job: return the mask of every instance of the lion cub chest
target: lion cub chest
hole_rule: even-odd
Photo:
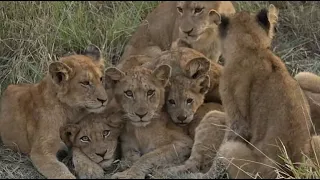
[[[166,126],[166,123],[162,122],[160,118],[144,127],[137,127],[131,124],[132,123],[127,123],[127,127],[125,131],[123,133],[123,138],[138,150],[141,154],[142,155],[149,152],[154,150],[160,147],[168,144],[171,143],[172,139],[170,135],[168,134],[168,130]]]

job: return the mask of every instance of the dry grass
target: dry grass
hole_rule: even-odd
[[[43,76],[50,62],[61,56],[74,51],[76,52],[85,48],[90,42],[100,47],[106,59],[106,64],[116,63],[120,56],[127,41],[139,23],[159,2],[140,2],[136,1],[118,2],[100,2],[96,1],[86,2],[76,2],[66,1],[64,2],[0,2],[0,9],[0,43],[0,94],[10,83],[33,83],[39,81]],[[273,43],[273,48],[276,54],[280,56],[286,64],[292,75],[302,71],[320,72],[320,4],[316,1],[310,1],[302,5],[298,2],[288,2],[288,8],[280,10],[280,19],[278,32]],[[0,151],[0,178],[43,178],[34,168],[27,157],[2,147]],[[268,2],[259,1],[253,2],[243,1],[236,3],[238,10],[256,11],[266,6]],[[319,177],[319,173],[313,176],[307,167],[296,170],[298,177]],[[167,176],[162,178],[197,178],[189,174]]]

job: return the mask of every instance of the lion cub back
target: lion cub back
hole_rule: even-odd
[[[318,135],[320,132],[320,77],[313,73],[309,72],[300,72],[294,77],[298,82],[303,91],[307,98],[310,106],[311,116],[312,121],[314,125],[315,130],[312,128],[311,132],[314,133],[316,132]]]

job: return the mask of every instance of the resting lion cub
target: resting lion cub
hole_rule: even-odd
[[[230,129],[227,133],[226,138],[226,142],[222,144],[217,154],[226,165],[229,175],[233,178],[250,178],[251,173],[255,174],[259,173],[260,177],[265,178],[276,178],[277,173],[274,169],[280,169],[284,162],[281,158],[281,148],[285,146],[287,155],[293,163],[301,162],[304,154],[308,155],[310,147],[308,143],[310,139],[309,129],[311,128],[310,109],[306,98],[298,83],[290,75],[281,59],[274,54],[270,49],[272,37],[274,33],[274,27],[278,19],[278,10],[271,4],[268,9],[263,9],[254,15],[247,12],[240,12],[231,17],[227,17],[216,14],[216,18],[221,20],[221,24],[219,25],[220,37],[222,41],[222,55],[226,61],[220,83],[220,93],[226,114],[226,116],[230,122]]]
[[[88,113],[99,113],[105,110],[110,98],[111,94],[106,92],[103,82],[103,73],[104,63],[100,55],[100,50],[94,46],[89,46],[83,55],[74,55],[63,57],[58,61],[50,64],[48,73],[38,84],[31,84],[9,85],[3,94],[1,101],[0,132],[4,145],[9,146],[13,149],[29,155],[34,165],[38,171],[48,178],[76,178],[64,164],[58,161],[56,154],[63,144],[59,135],[59,128],[67,123],[75,123]]]
[[[310,104],[311,116],[312,121],[315,127],[315,131],[312,128],[311,132],[314,133],[316,132],[318,135],[320,132],[320,77],[313,73],[309,72],[299,72],[294,78],[297,80],[301,87],[307,97],[309,104]]]
[[[171,45],[177,38],[181,38],[187,41],[195,49],[214,61],[217,62],[221,53],[220,50],[220,43],[217,37],[218,32],[217,27],[219,22],[212,18],[215,11],[216,12],[227,15],[235,14],[235,9],[233,5],[230,1],[168,1],[162,3],[151,12],[137,29],[126,46],[121,59],[124,59],[132,55],[146,55],[151,57],[155,57],[163,51],[170,49]]]
[[[104,175],[104,169],[112,165],[112,164],[115,159],[118,142],[118,138],[120,134],[123,125],[123,121],[115,114],[108,117],[105,117],[103,113],[98,115],[94,114],[89,114],[91,115],[86,116],[77,124],[68,124],[60,128],[60,136],[63,141],[68,147],[72,148],[72,160],[75,170],[76,175],[81,179],[94,178],[102,178]]]
[[[227,125],[225,113],[220,111],[223,110],[222,105],[214,103],[204,103],[199,109],[195,115],[195,119],[187,126],[186,126],[190,136],[195,140],[193,145],[191,154],[188,160],[181,165],[174,167],[170,167],[165,169],[164,173],[177,173],[189,171],[190,172],[196,172],[200,170],[202,172],[207,172],[211,166],[216,153],[220,146],[224,138],[225,133],[225,129]]]
[[[221,103],[221,100],[219,92],[219,81],[222,71],[222,66],[214,62],[212,62],[201,53],[188,47],[188,45],[185,41],[178,39],[172,46],[171,50],[163,51],[158,57],[147,60],[142,56],[132,56],[124,62],[120,63],[121,67],[126,67],[125,64],[137,64],[143,62],[145,62],[141,65],[149,69],[154,69],[160,65],[167,64],[171,66],[172,72],[168,86],[166,88],[166,104],[167,110],[173,121],[178,124],[185,125],[192,121],[194,114],[203,102],[212,102]]]
[[[141,67],[137,67],[127,71],[125,73],[114,67],[108,68],[105,72],[109,79],[115,82],[114,91],[115,97],[121,108],[124,117],[127,121],[124,130],[120,136],[122,150],[123,160],[132,163],[131,167],[125,171],[114,174],[112,178],[145,178],[145,176],[153,168],[185,160],[190,153],[193,141],[181,131],[176,130],[173,126],[167,126],[170,121],[168,115],[163,111],[163,107],[165,99],[165,89],[171,74],[171,67],[167,65],[161,65],[154,70]]]

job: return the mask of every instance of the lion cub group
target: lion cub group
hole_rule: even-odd
[[[105,68],[99,47],[91,45],[81,54],[66,56],[49,65],[48,73],[38,84],[9,85],[1,98],[0,135],[5,145],[29,155],[35,167],[47,178],[103,178],[105,169],[112,165],[119,154],[122,162],[120,172],[113,174],[112,178],[143,178],[155,168],[162,168],[165,173],[195,172],[200,171],[202,175],[210,175],[214,172],[216,160],[222,160],[231,178],[246,178],[258,175],[263,178],[276,178],[276,170],[285,167],[279,147],[285,147],[287,155],[293,163],[301,162],[305,153],[313,158],[312,151],[320,147],[318,136],[314,136],[312,121],[317,131],[320,115],[318,106],[320,77],[306,72],[298,74],[295,79],[291,77],[284,64],[270,49],[271,43],[278,18],[278,11],[273,5],[254,14],[246,12],[236,12],[231,2],[227,1],[203,2],[163,2],[145,19],[150,23],[141,25],[133,35],[127,46],[120,62],[116,67]],[[58,152],[67,148],[71,149],[76,176],[57,158]],[[225,61],[224,67],[218,64],[220,54]],[[288,169],[281,169],[289,174]]]

